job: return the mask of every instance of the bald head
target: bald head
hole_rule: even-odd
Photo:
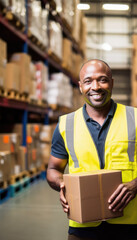
[[[97,59],[93,59],[89,60],[83,64],[80,70],[80,72],[79,76],[81,80],[81,75],[83,71],[86,67],[86,70],[89,66],[90,68],[92,67],[97,69],[98,70],[100,68],[102,68],[107,74],[109,78],[112,78],[112,73],[111,69],[108,64],[104,61]]]

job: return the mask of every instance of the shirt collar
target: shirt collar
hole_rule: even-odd
[[[110,110],[107,116],[107,119],[109,117],[113,117],[117,106],[117,105],[111,98],[111,105]],[[90,118],[86,110],[86,104],[84,104],[83,109],[83,114],[86,121],[88,121],[89,119],[93,119],[91,118]]]

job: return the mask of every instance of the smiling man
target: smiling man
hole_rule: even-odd
[[[63,175],[66,165],[68,164],[70,173],[93,171],[100,169],[118,169],[122,171],[122,182],[108,200],[110,211],[124,211],[123,217],[112,219],[108,221],[98,222],[93,222],[81,224],[70,220],[69,223],[69,240],[84,239],[97,240],[102,239],[133,240],[137,240],[137,195],[137,124],[137,109],[119,104],[117,104],[111,99],[113,84],[112,72],[108,64],[100,60],[94,59],[88,61],[81,67],[80,74],[79,88],[85,100],[85,105],[81,108],[74,112],[60,117],[60,120],[55,130],[52,141],[51,155],[48,166],[47,175],[47,179],[51,187],[60,192],[60,199],[64,212],[68,213],[69,207],[65,197],[65,188],[63,180]]]

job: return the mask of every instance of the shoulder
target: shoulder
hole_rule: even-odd
[[[82,111],[83,107],[82,107],[77,110],[67,114],[60,116],[59,121],[59,129],[62,133],[63,128],[64,130],[66,126],[66,121],[69,121],[74,118],[75,114],[76,114]]]

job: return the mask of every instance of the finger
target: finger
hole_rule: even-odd
[[[66,204],[67,202],[66,198],[65,197],[63,189],[61,189],[60,192],[60,200]]]
[[[113,193],[108,200],[108,203],[112,203],[120,193],[123,187],[123,184],[120,184],[118,187]]]
[[[119,211],[123,211],[124,209],[128,204],[134,197],[130,195],[126,200],[124,204],[119,210]]]
[[[111,210],[115,211],[119,210],[119,207],[120,209],[123,204],[124,206],[124,203],[129,196],[129,194],[131,193],[127,192],[127,190],[124,186],[121,191],[113,201],[110,205],[109,208],[109,209],[113,209]]]

